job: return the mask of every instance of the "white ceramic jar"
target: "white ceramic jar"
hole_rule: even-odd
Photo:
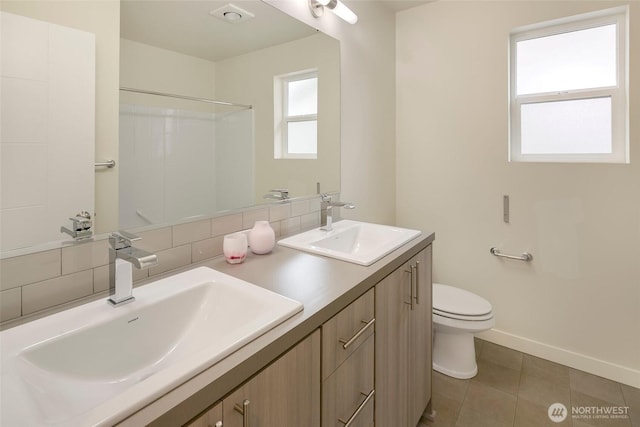
[[[248,242],[252,252],[256,254],[266,254],[271,252],[275,245],[275,233],[268,221],[256,221],[253,228],[250,230]]]

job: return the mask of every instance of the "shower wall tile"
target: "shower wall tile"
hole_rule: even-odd
[[[2,195],[2,204],[3,210],[27,207],[46,204],[47,186],[47,144],[39,143],[1,143],[0,147]],[[19,186],[14,184],[20,182]]]
[[[18,15],[1,12],[1,35],[0,39],[2,55],[2,76],[16,77],[33,80],[46,80],[47,74],[48,44],[48,25],[40,21]]]
[[[48,28],[46,24],[40,21],[11,13],[2,12],[1,16],[2,22],[0,29],[2,30],[0,39],[2,54],[2,75],[34,80],[45,80],[47,73],[48,39]]]
[[[43,143],[47,141],[48,122],[47,118],[48,92],[48,82],[30,80],[2,77],[2,93],[1,102],[2,112],[1,123],[2,127],[0,135],[2,143]]]
[[[43,236],[52,230],[48,230],[47,224],[41,220],[46,216],[47,211],[45,206],[30,206],[30,207],[7,209],[3,209],[0,217],[3,243],[10,247],[19,248],[32,246],[34,242],[40,242]],[[30,224],[30,227],[16,227],[15,224]]]

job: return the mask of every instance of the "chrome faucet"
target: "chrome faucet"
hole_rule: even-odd
[[[289,193],[288,189],[280,188],[282,189],[273,189],[269,190],[269,193],[264,195],[263,198],[266,199],[271,199],[275,200],[284,201],[289,199]],[[275,193],[280,193],[278,194],[273,194]]]
[[[76,240],[82,240],[87,239],[92,237],[93,233],[92,229],[92,223],[91,216],[87,211],[82,211],[74,217],[69,219],[72,223],[72,228],[70,229],[61,225],[60,232],[68,234]]]
[[[116,306],[131,302],[135,299],[132,294],[133,284],[133,266],[139,269],[143,269],[158,264],[157,255],[132,246],[132,242],[142,239],[138,236],[122,231],[110,234],[109,241],[109,291],[110,295],[108,302],[115,307]]]
[[[332,196],[325,193],[321,195],[321,225],[320,229],[325,231],[329,231],[333,230],[332,223],[333,225],[333,215],[332,213],[333,207],[342,207],[346,209],[354,209],[355,205],[351,203],[347,202],[336,202],[332,201]]]

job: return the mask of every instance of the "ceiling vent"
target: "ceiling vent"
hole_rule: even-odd
[[[235,5],[232,4],[228,4],[217,9],[210,11],[209,14],[217,18],[229,23],[235,24],[249,20],[255,17],[255,15]]]

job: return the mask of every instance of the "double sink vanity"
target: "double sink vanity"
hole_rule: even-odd
[[[270,255],[249,255],[243,264],[229,265],[221,256],[134,289],[135,302],[113,308],[102,299],[2,331],[2,403],[0,424],[13,426],[60,425],[254,426],[415,426],[431,401],[431,246],[435,235],[399,228],[345,220],[336,222],[332,231],[315,229],[281,240]]]

